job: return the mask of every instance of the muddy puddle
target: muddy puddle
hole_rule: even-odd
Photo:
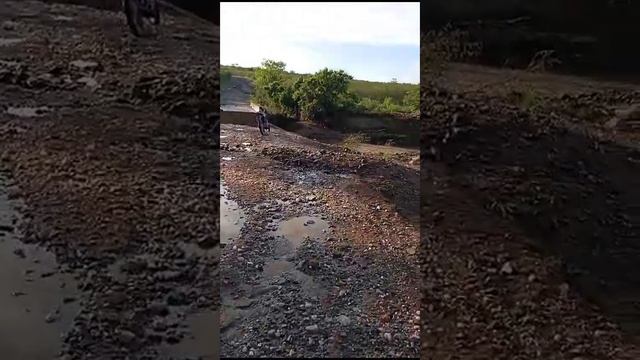
[[[62,349],[63,335],[72,328],[74,318],[80,309],[80,299],[76,281],[71,274],[62,272],[56,261],[54,254],[34,245],[23,244],[19,239],[17,228],[20,218],[15,207],[20,205],[18,200],[9,200],[6,190],[7,179],[0,173],[0,348],[2,352],[1,359],[54,359]]]
[[[160,347],[159,352],[163,356],[162,359],[178,359],[183,360],[187,359],[210,360],[219,359],[219,350],[220,334],[218,329],[219,313],[214,311],[207,312],[197,312],[186,315],[183,322],[189,330],[189,334],[179,342],[175,344],[165,344]],[[198,354],[196,357],[192,354]]]
[[[277,229],[273,231],[273,235],[282,237],[287,240],[287,241],[294,251],[303,243],[305,239],[318,239],[325,240],[329,232],[329,223],[319,217],[305,216],[297,217],[283,221],[278,224]]]
[[[221,198],[220,217],[220,241],[223,246],[230,243],[239,236],[242,228],[245,222],[245,215],[238,203],[228,198],[228,192],[223,182],[221,182],[220,189]]]

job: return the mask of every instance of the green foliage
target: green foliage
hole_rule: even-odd
[[[343,106],[355,104],[354,97],[348,90],[349,82],[353,78],[342,70],[330,70],[326,68],[310,76],[303,78],[295,83],[297,87],[294,90],[294,98],[300,107],[301,113],[304,118],[316,120],[321,119],[338,111],[343,110],[352,110]]]
[[[231,66],[221,65],[221,71],[227,71],[236,76],[254,79],[255,73],[256,68],[245,68],[234,65]]]
[[[347,91],[337,97],[336,107],[341,110],[356,112],[375,113],[404,112],[415,112],[419,110],[419,85],[389,82],[389,83],[349,79]],[[280,63],[271,61],[270,66],[270,70],[277,68],[282,76],[280,83],[283,91],[271,101],[259,98],[264,95],[254,94],[254,101],[263,105],[272,111],[276,111],[289,116],[295,115],[296,101],[294,95],[297,90],[301,89],[304,79],[313,75],[302,75],[287,71],[278,66],[271,66]],[[258,69],[223,65],[221,70],[230,72],[234,75],[255,79],[257,84]],[[304,89],[309,95],[311,84],[306,84]],[[387,105],[383,105],[385,101]]]
[[[418,88],[413,88],[406,93],[402,101],[404,106],[410,109],[415,109],[416,112],[419,108],[420,104],[420,89]]]
[[[294,80],[286,75],[284,62],[265,60],[261,67],[255,70],[255,87],[254,100],[271,111],[291,116],[298,110],[303,118],[313,120],[319,120],[338,111],[348,110],[356,104],[357,98],[348,90],[350,81],[352,77],[342,70],[337,70],[324,69],[312,75],[298,77]]]
[[[386,97],[381,101],[365,97],[361,99],[358,104],[358,110],[363,112],[376,113],[410,113],[419,111],[420,99],[420,92],[418,87],[409,91],[405,94],[401,101],[397,101],[391,97]]]
[[[384,101],[387,96],[400,103],[407,92],[413,90],[419,91],[419,85],[414,84],[392,83],[374,82],[359,80],[353,80],[350,85],[350,90],[363,99],[364,97],[380,101]]]
[[[253,95],[253,101],[258,103],[272,110],[280,111],[281,107],[279,100],[284,89],[284,72],[286,65],[282,62],[269,60],[265,60],[260,68],[256,69],[254,77],[255,81],[255,91]]]
[[[231,73],[231,72],[227,70],[223,70],[220,74],[220,82],[222,87],[224,87],[228,84],[231,79],[232,74]]]

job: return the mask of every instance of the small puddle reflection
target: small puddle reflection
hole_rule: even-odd
[[[273,235],[285,237],[296,250],[303,242],[307,238],[318,239],[325,239],[329,230],[329,224],[324,220],[317,217],[305,216],[294,218],[281,222]]]
[[[72,274],[60,273],[54,254],[41,247],[21,242],[15,228],[19,218],[15,208],[17,201],[8,199],[5,186],[6,182],[0,173],[0,348],[2,352],[1,359],[54,359],[62,348],[62,335],[71,329],[74,319],[80,308],[77,284]]]
[[[188,326],[190,334],[176,344],[170,345],[165,345],[160,352],[167,359],[179,359],[181,360],[188,359],[211,360],[219,358],[219,353],[220,333],[218,324],[219,320],[219,313],[215,311],[209,312],[200,312],[187,315],[185,322]]]
[[[221,196],[220,219],[220,240],[221,244],[229,244],[231,241],[239,236],[245,221],[245,217],[244,213],[238,204],[234,201],[227,198],[227,190],[222,181],[221,183],[220,192]]]

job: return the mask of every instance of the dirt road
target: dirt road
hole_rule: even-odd
[[[250,103],[250,99],[253,89],[253,85],[250,79],[237,76],[231,76],[230,80],[226,83],[222,85],[220,96],[220,100],[221,104],[227,107],[249,107]]]
[[[274,127],[271,134],[263,137],[254,127],[223,124],[221,131],[221,171],[226,194],[223,198],[222,221],[232,230],[222,232],[227,234],[221,260],[221,302],[222,355],[227,356],[287,356],[304,357],[417,356],[419,345],[419,276],[416,253],[418,246],[418,171],[397,163],[369,157],[331,145],[326,145]]]
[[[520,72],[481,71],[476,76],[476,91],[471,91],[457,80],[470,78],[468,66],[464,77],[454,75],[442,82],[449,89],[438,93],[426,88],[423,106],[423,126],[422,200],[424,275],[423,302],[423,359],[640,359],[638,349],[638,289],[640,284],[635,267],[638,262],[640,183],[640,159],[638,131],[640,90],[632,85],[623,86],[546,74],[537,76]],[[498,88],[490,84],[504,84]]]
[[[111,358],[161,359],[216,358],[218,293],[217,265],[219,250],[215,243],[218,183],[216,142],[211,124],[217,119],[217,28],[168,14],[157,37],[138,39],[129,36],[122,14],[76,6],[27,1],[2,1],[0,10],[0,165],[8,172],[0,185],[0,213],[9,214],[0,225],[1,272],[15,275],[1,278],[1,304],[29,316],[1,318],[0,335],[0,347],[8,358],[53,359],[59,354],[65,359]],[[34,341],[33,334],[44,334],[40,341]]]

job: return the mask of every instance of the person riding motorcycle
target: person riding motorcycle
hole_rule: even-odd
[[[270,131],[270,127],[267,115],[266,109],[262,107],[258,107],[260,108],[256,114],[256,118],[260,131],[264,136],[264,130],[268,130],[269,133]]]
[[[122,4],[130,31],[136,36],[142,36],[144,32],[146,32],[143,19],[147,19],[152,25],[159,25],[160,21],[160,14],[159,5],[157,0],[122,0]]]

